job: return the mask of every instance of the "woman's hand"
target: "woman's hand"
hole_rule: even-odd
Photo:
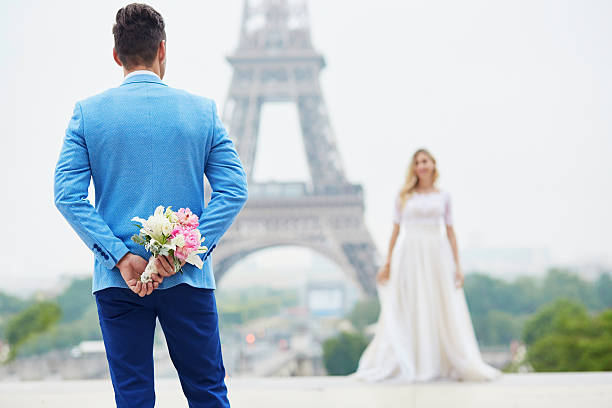
[[[464,283],[464,276],[459,265],[456,266],[455,277],[455,284],[456,288],[462,288]]]
[[[379,283],[383,283],[387,281],[389,279],[390,273],[390,263],[388,260],[379,270],[378,275],[377,273],[376,279]]]

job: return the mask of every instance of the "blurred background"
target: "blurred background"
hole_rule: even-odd
[[[241,92],[254,86],[245,67],[259,55],[250,53],[242,26],[256,31],[266,25],[256,18],[247,23],[243,1],[156,1],[150,3],[166,21],[168,63],[164,83],[215,99],[248,167],[252,196],[214,255],[223,354],[228,376],[344,375],[354,371],[360,354],[371,339],[380,307],[373,285],[375,269],[385,255],[392,226],[393,202],[415,149],[426,146],[437,159],[441,188],[451,192],[460,257],[466,275],[465,292],[484,360],[509,372],[612,370],[612,188],[612,80],[611,3],[606,1],[338,1],[287,2],[298,15],[290,24],[308,35],[306,85],[316,90],[316,104],[269,91],[256,107],[257,120],[248,122],[257,139],[238,132]],[[53,204],[53,173],[74,102],[120,84],[124,74],[112,59],[114,14],[127,2],[1,1],[0,7],[2,93],[0,97],[1,210],[9,237],[0,252],[0,361],[0,380],[108,378],[108,370],[91,284],[93,257]],[[176,377],[159,325],[154,350],[157,377]],[[242,147],[256,139],[253,157]],[[313,114],[324,131],[309,128]],[[271,84],[282,84],[283,78],[272,71]],[[319,173],[331,175],[321,184]],[[325,163],[332,156],[334,171]]]

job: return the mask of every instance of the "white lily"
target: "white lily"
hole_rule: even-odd
[[[186,260],[186,262],[191,264],[195,266],[200,269],[202,269],[203,265],[203,261],[202,260],[196,253],[198,251],[195,251],[190,253]]]

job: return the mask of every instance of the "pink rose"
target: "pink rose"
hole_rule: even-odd
[[[190,208],[180,208],[176,213],[178,218],[178,222],[183,225],[192,228],[197,228],[199,225],[199,217],[191,212]]]
[[[185,234],[185,247],[191,248],[189,249],[191,250],[195,250],[199,248],[200,246],[200,236],[197,230],[193,229],[194,230],[187,231]]]
[[[180,234],[186,235],[191,229],[186,227],[186,226],[179,224],[177,224],[171,233],[170,238],[173,238]]]

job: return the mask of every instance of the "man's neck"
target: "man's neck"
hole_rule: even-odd
[[[133,76],[140,75],[156,76],[157,78],[161,80],[161,78],[154,71],[150,70],[133,70],[126,74],[125,75],[123,81],[124,81]]]
[[[160,73],[155,70],[155,67],[147,67],[141,66],[143,67],[134,67],[134,68],[129,70],[129,71],[124,68],[124,78],[133,73],[139,72],[142,71],[147,71],[160,77]]]

